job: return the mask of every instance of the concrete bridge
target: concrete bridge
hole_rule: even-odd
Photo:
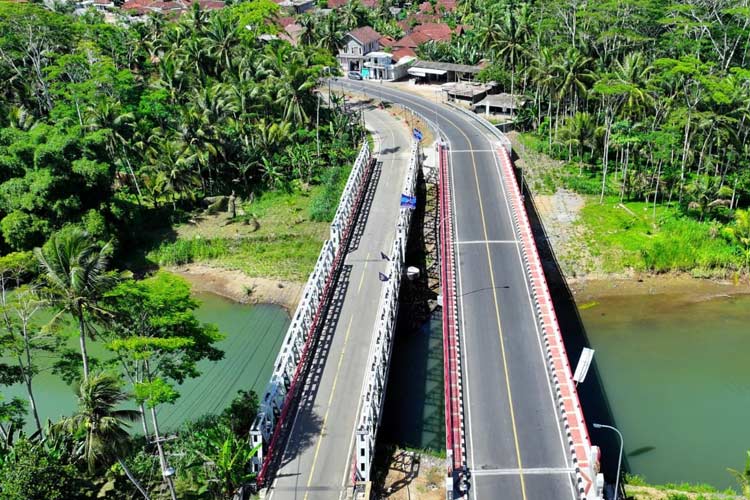
[[[465,111],[436,103],[378,83],[341,82],[355,92],[364,92],[413,110],[440,132],[438,159],[441,225],[440,238],[446,413],[446,484],[448,498],[532,500],[601,498],[601,477],[598,473],[598,449],[591,445],[567,357],[511,161],[509,141],[492,126]],[[255,465],[268,496],[276,498],[346,498],[357,485],[367,485],[384,397],[410,211],[397,205],[402,194],[412,195],[420,156],[401,125],[381,111],[371,111],[367,118],[379,138],[377,160],[372,159],[367,145],[361,151],[325,245],[278,358],[272,380],[262,398],[261,411],[251,433],[254,442],[264,444]]]

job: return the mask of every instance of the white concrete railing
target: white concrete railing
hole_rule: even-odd
[[[500,159],[501,171],[509,196],[511,209],[523,259],[526,276],[529,282],[538,322],[541,327],[549,376],[553,385],[563,429],[575,471],[577,492],[580,500],[598,500],[602,499],[603,477],[599,471],[599,448],[591,445],[583,412],[573,379],[573,375],[541,262],[520,191],[516,179],[510,154],[502,144],[498,144],[497,151]]]
[[[337,211],[330,228],[330,239],[325,241],[317,261],[304,289],[302,296],[283,341],[274,364],[274,370],[261,398],[259,412],[251,428],[250,435],[253,446],[261,445],[260,450],[253,459],[252,466],[254,472],[259,472],[259,482],[263,482],[266,468],[277,437],[279,420],[287,417],[289,402],[287,396],[299,373],[300,364],[305,361],[307,350],[313,339],[325,297],[336,266],[342,263],[342,240],[348,232],[357,209],[358,204],[371,155],[368,143],[364,142],[360,150],[341,196]]]
[[[510,155],[512,152],[512,145],[510,140],[497,127],[480,115],[457,105],[447,102],[445,103],[452,108],[459,111],[477,121],[495,135],[500,143],[507,151]]]
[[[398,299],[412,214],[412,208],[401,208],[388,266],[385,274],[389,279],[383,283],[376,322],[374,329],[366,367],[368,371],[362,388],[360,413],[358,422],[355,450],[355,466],[352,472],[353,482],[368,480],[375,447],[377,433],[381,419],[399,304]],[[418,143],[414,142],[411,148],[411,155],[402,193],[409,196],[414,196],[419,163],[419,152]]]

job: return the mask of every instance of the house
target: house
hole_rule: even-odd
[[[345,35],[343,48],[339,52],[337,58],[344,72],[355,71],[359,72],[363,70],[366,54],[380,50],[379,42],[381,35],[376,32],[373,28],[366,26],[364,27],[356,28]]]
[[[300,14],[305,12],[309,10],[314,6],[315,2],[314,0],[274,0],[274,2],[278,4],[282,11],[288,14]]]
[[[150,13],[155,13],[162,14],[169,17],[176,17],[191,9],[192,2],[176,1],[146,0],[128,0],[121,6],[121,10],[127,12],[132,18],[146,15]],[[220,0],[197,0],[197,2],[203,10],[216,10],[224,7],[225,3]]]
[[[365,58],[363,76],[369,79],[394,81],[405,77],[411,64],[416,58],[404,57],[395,62],[391,53],[375,51],[366,54]]]
[[[391,45],[394,52],[404,49],[411,49],[411,53],[415,53],[418,46],[430,41],[437,42],[445,42],[450,41],[453,34],[460,35],[463,33],[463,27],[459,27],[454,31],[447,24],[441,23],[426,23],[415,27],[403,37]]]

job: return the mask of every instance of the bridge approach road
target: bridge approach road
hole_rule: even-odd
[[[556,407],[542,346],[541,331],[534,312],[534,305],[520,250],[497,154],[498,140],[472,118],[459,111],[412,94],[378,83],[340,81],[340,85],[410,108],[433,121],[450,147],[449,157],[455,231],[454,240],[457,265],[457,289],[463,376],[467,465],[472,472],[469,495],[472,499],[537,500],[572,500],[577,498],[572,460],[565,444],[560,414]]]

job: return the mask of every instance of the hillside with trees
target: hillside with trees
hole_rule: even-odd
[[[641,0],[582,2],[575,0],[526,2],[463,0],[455,13],[446,14],[446,23],[472,26],[465,35],[443,43],[429,43],[420,47],[420,55],[428,59],[473,65],[483,58],[488,64],[480,77],[499,83],[505,92],[523,95],[527,103],[514,120],[518,129],[530,131],[523,140],[527,147],[561,160],[565,166],[534,178],[532,188],[543,191],[564,187],[588,196],[591,204],[625,204],[638,216],[632,217],[622,211],[588,208],[593,230],[587,243],[605,254],[612,245],[623,245],[625,240],[636,238],[642,243],[616,262],[619,266],[653,271],[696,270],[724,276],[749,270],[750,236],[746,208],[750,202],[749,138],[750,130],[750,73],[747,68],[750,48],[750,4],[742,2],[692,0],[684,2]],[[598,238],[609,233],[618,235],[600,246]],[[640,226],[636,233],[628,226]]]
[[[152,15],[137,23],[109,23],[94,9],[74,17],[69,6],[0,1],[0,210],[0,385],[21,388],[25,397],[0,397],[0,498],[11,500],[67,500],[97,498],[230,498],[253,479],[247,464],[254,453],[246,436],[259,404],[255,393],[242,390],[226,409],[214,415],[197,415],[177,429],[160,428],[159,410],[178,401],[182,382],[200,377],[205,362],[222,360],[224,353],[216,346],[224,338],[215,325],[201,323],[194,314],[198,306],[185,279],[157,270],[159,265],[192,260],[198,244],[215,249],[228,244],[225,239],[174,241],[174,232],[219,199],[237,199],[236,213],[228,214],[224,222],[248,225],[276,203],[284,223],[247,243],[266,270],[298,248],[317,254],[322,238],[315,230],[303,235],[290,222],[292,216],[315,228],[331,218],[349,167],[362,141],[362,131],[339,100],[325,101],[314,91],[322,76],[335,62],[323,48],[294,46],[274,35],[277,5],[269,0],[254,0],[211,12],[202,11],[197,4],[179,19]],[[43,422],[34,390],[40,373],[62,379],[77,395],[78,411],[55,422]],[[304,259],[292,277],[306,273]]]

